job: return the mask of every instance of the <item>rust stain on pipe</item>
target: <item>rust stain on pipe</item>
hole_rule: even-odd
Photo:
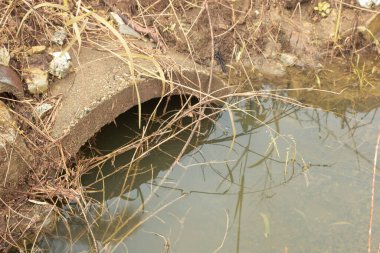
[[[17,97],[18,99],[22,99],[24,96],[23,86],[20,78],[16,72],[11,68],[7,66],[1,65],[0,66],[0,94],[3,93],[10,93]]]

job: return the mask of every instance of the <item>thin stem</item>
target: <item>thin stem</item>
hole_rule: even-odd
[[[380,126],[379,129],[376,146],[375,151],[373,166],[372,182],[371,193],[371,197],[370,216],[369,226],[368,235],[368,253],[372,252],[371,251],[371,247],[372,241],[371,243],[372,235],[372,230],[373,216],[374,204],[375,184],[376,169],[377,165],[377,160],[378,150],[380,139]]]

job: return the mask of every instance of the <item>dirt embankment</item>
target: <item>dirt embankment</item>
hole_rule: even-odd
[[[9,87],[0,87],[6,107],[1,104],[2,114],[10,118],[0,128],[3,132],[2,137],[10,143],[3,145],[4,160],[1,174],[13,182],[4,183],[0,189],[0,229],[0,249],[6,250],[15,246],[23,239],[34,241],[33,235],[38,234],[43,223],[53,224],[50,214],[60,211],[56,204],[78,200],[83,194],[78,175],[70,172],[67,156],[73,156],[81,145],[105,124],[142,99],[147,100],[173,88],[177,91],[187,88],[188,93],[204,96],[209,89],[205,85],[211,76],[219,83],[210,92],[218,90],[226,83],[230,86],[247,86],[256,81],[269,80],[273,83],[292,83],[291,88],[304,88],[294,74],[308,70],[314,84],[301,81],[319,89],[333,88],[317,82],[325,68],[325,61],[334,62],[338,57],[355,76],[351,89],[372,88],[372,79],[366,77],[362,70],[364,55],[373,55],[372,72],[379,75],[378,54],[380,50],[379,39],[380,15],[378,9],[371,10],[362,8],[349,1],[239,0],[202,1],[160,0],[125,1],[111,0],[87,1],[54,1],[48,2],[36,0],[27,2],[0,2],[0,44],[6,47],[10,54],[9,64],[23,79],[24,87],[12,96]],[[29,95],[25,75],[31,67],[41,63],[45,68],[50,54],[55,51],[71,52],[74,63],[70,76],[57,82],[49,75],[49,91],[39,95]],[[109,11],[117,12],[135,31],[134,36],[118,34],[116,22],[109,18]],[[61,29],[65,30],[67,34],[61,45],[52,42],[55,32]],[[146,84],[141,89],[141,97],[137,98],[134,86],[141,82]],[[39,113],[39,109],[47,105],[51,106],[48,112]],[[76,139],[68,133],[74,129],[78,135]],[[25,98],[17,100],[21,93],[25,93]],[[140,43],[151,39],[154,43]],[[10,129],[8,122],[16,122]],[[163,91],[163,81],[168,85]]]
[[[365,47],[369,51],[377,52],[378,48],[369,45],[374,41],[366,41],[362,39],[360,33],[355,32],[355,28],[359,26],[365,26],[369,18],[374,15],[373,11],[366,10],[355,5],[351,5],[351,1],[327,1],[328,5],[319,7],[317,1],[294,1],[290,0],[282,1],[252,1],[248,0],[226,1],[198,1],[194,4],[174,2],[178,5],[171,5],[169,1],[143,1],[140,6],[114,1],[116,6],[124,13],[131,13],[137,20],[156,27],[168,47],[189,55],[192,59],[201,64],[208,65],[213,61],[215,65],[220,65],[219,70],[229,70],[224,65],[236,67],[242,63],[245,66],[263,71],[267,74],[272,74],[271,70],[266,69],[284,53],[294,54],[299,60],[294,64],[302,66],[315,67],[326,59],[331,59],[336,56],[346,56]],[[147,13],[146,18],[141,12]]]

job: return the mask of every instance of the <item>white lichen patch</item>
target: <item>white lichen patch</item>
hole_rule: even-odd
[[[71,65],[71,58],[69,54],[70,53],[54,52],[52,54],[53,58],[54,57],[52,61],[49,64],[49,73],[61,79],[66,76],[70,69]]]
[[[362,7],[367,8],[373,8],[380,5],[380,0],[357,0],[358,4]]]

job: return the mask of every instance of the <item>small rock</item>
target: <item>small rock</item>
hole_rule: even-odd
[[[358,4],[362,7],[366,8],[370,9],[368,8],[373,8],[380,5],[380,0],[357,0]]]
[[[23,70],[23,74],[22,75],[28,87],[28,91],[32,94],[41,94],[48,90],[48,60],[45,54],[36,54],[28,58],[29,67]]]
[[[47,91],[48,87],[48,71],[46,70],[41,69],[37,68],[29,68],[24,70],[24,74],[23,74],[26,84],[27,82],[28,87],[28,91],[32,94],[36,95],[37,94],[41,94]]]
[[[40,105],[35,108],[35,110],[37,114],[39,117],[43,117],[46,112],[47,112],[53,108],[53,105],[52,105],[48,103],[44,103]]]
[[[130,35],[139,38],[141,37],[141,35],[129,26],[125,24],[125,23],[120,16],[113,12],[110,12],[110,16],[111,18],[117,25],[120,33],[124,35]]]
[[[65,52],[67,53],[62,54],[62,52],[55,52],[51,54],[55,57],[53,59],[50,63],[49,66],[49,73],[61,79],[66,76],[69,71],[71,64],[71,58],[69,54],[70,53]]]
[[[63,45],[65,40],[67,36],[67,32],[66,31],[63,27],[59,27],[55,33],[54,32],[52,39],[51,37],[51,41],[61,46]]]

